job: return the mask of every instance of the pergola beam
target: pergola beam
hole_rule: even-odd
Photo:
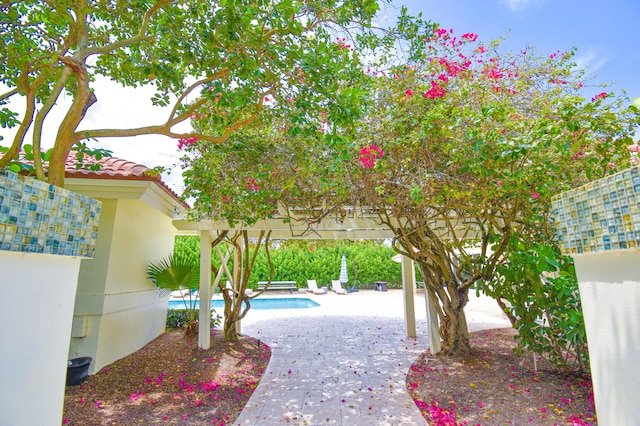
[[[337,237],[346,239],[351,237],[368,239],[385,238],[392,238],[393,234],[390,230],[372,219],[358,218],[347,218],[342,221],[331,219],[325,219],[310,226],[306,223],[295,221],[290,222],[283,218],[263,219],[250,226],[242,226],[230,227],[227,222],[207,220],[197,221],[191,221],[180,219],[173,221],[174,226],[181,231],[220,230],[248,230],[250,236],[257,236],[262,230],[271,231],[271,238],[304,239],[315,239]],[[373,237],[367,235],[376,235]]]

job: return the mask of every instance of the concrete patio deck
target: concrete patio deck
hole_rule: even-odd
[[[346,426],[427,425],[406,389],[406,374],[412,363],[428,346],[428,342],[424,294],[416,293],[416,322],[418,333],[417,339],[407,338],[404,325],[402,292],[398,290],[380,292],[362,291],[345,295],[296,295],[317,301],[322,306],[305,309],[252,310],[242,322],[242,333],[255,337],[272,347],[272,357],[264,376],[251,398],[234,424],[263,426],[276,425],[341,425]],[[473,295],[466,309],[470,331],[510,325],[493,300]]]

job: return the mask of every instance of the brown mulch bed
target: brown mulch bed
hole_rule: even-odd
[[[166,332],[138,351],[113,363],[77,386],[66,386],[63,424],[75,425],[188,424],[227,425],[235,420],[253,392],[265,371],[271,355],[269,347],[250,337],[242,337],[235,343],[226,342],[221,331],[213,330],[210,350],[197,349],[197,337],[186,337],[183,330]]]
[[[470,333],[470,340],[474,353],[471,357],[460,358],[431,355],[428,351],[421,355],[413,365],[407,377],[407,387],[429,425],[597,425],[591,380],[589,375],[565,375],[548,368],[539,361],[535,372],[532,354],[520,357],[514,354],[516,330],[508,328]]]
[[[66,389],[64,413],[65,424],[74,425],[190,424],[229,425],[236,419],[263,375],[271,354],[270,348],[249,337],[242,337],[238,343],[225,342],[220,331],[213,330],[211,350],[203,351],[197,350],[197,338],[187,338],[182,331],[166,332],[140,350],[106,367],[79,386],[70,386]],[[474,355],[465,359],[432,355],[427,351],[417,359],[407,376],[407,388],[430,425],[438,426],[449,425],[596,425],[590,376],[563,375],[538,364],[538,372],[534,371],[532,355],[518,357],[513,352],[515,331],[511,329],[494,329],[469,334]]]

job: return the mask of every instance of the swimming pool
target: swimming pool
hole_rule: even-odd
[[[311,308],[321,306],[316,302],[307,298],[256,298],[251,300],[251,308],[260,310],[275,309],[298,309]],[[168,301],[168,309],[184,309],[185,305],[183,301],[179,299],[173,299]],[[224,309],[224,300],[220,299],[213,299],[211,302],[211,307],[215,309]],[[199,300],[195,300],[195,308],[199,308]],[[187,298],[187,304],[189,301]]]

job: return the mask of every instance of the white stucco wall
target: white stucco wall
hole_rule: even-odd
[[[627,249],[615,251],[594,253],[574,256],[587,334],[597,416],[599,425],[637,425],[640,418],[640,405],[637,398],[640,393],[640,250]]]
[[[68,357],[91,356],[94,360],[90,369],[91,375],[103,367],[139,349],[165,331],[167,299],[160,297],[158,290],[146,277],[146,268],[148,263],[167,256],[173,251],[176,230],[173,226],[171,217],[140,199],[102,199],[98,198],[103,202],[103,206],[95,258],[84,260],[81,265],[75,311],[76,321],[86,321],[86,335],[82,337],[72,337]]]
[[[0,340],[2,344],[0,370],[0,424],[25,426],[58,425],[62,423],[62,409],[64,401],[68,349],[80,259],[73,257],[0,251],[0,289],[4,302],[0,314]]]

